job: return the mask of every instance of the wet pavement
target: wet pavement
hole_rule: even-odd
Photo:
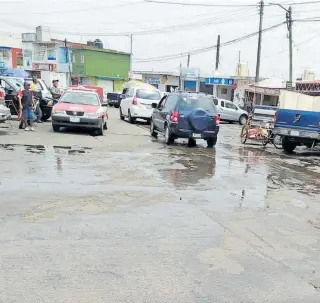
[[[109,129],[103,137],[94,137],[84,132],[76,133],[72,130],[61,133],[52,133],[49,123],[38,126],[35,133],[28,133],[12,128],[0,128],[0,234],[0,302],[232,302],[320,302],[320,153],[300,150],[291,157],[271,147],[263,148],[259,145],[241,145],[239,141],[240,125],[223,124],[216,149],[206,149],[204,141],[191,149],[184,140],[166,148],[161,137],[157,140],[151,139],[145,124],[132,125],[119,119],[117,110],[110,109]]]

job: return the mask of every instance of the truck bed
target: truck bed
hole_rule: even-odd
[[[278,109],[276,116],[274,133],[294,137],[299,137],[320,140],[320,112],[304,111],[294,109]]]

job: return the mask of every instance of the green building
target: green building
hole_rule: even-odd
[[[105,49],[100,49],[92,46],[82,45],[74,43],[72,46],[72,84],[95,85],[103,87],[106,92],[117,92],[122,90],[122,86],[128,79],[128,75],[130,68],[130,54],[128,53]]]

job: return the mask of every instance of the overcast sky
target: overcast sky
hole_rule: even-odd
[[[178,71],[180,63],[186,65],[187,57],[154,62],[148,59],[155,57],[184,53],[211,46],[216,44],[217,35],[220,34],[222,43],[257,31],[259,21],[258,8],[254,6],[240,7],[235,7],[231,4],[257,4],[258,1],[246,0],[225,1],[221,0],[174,0],[175,2],[213,4],[227,4],[231,7],[187,6],[147,3],[142,0],[42,0],[0,0],[0,45],[11,46],[21,46],[20,32],[32,32],[37,25],[51,26],[52,38],[68,39],[72,41],[85,43],[89,39],[101,38],[105,47],[130,52],[130,38],[123,36],[108,36],[108,34],[121,34],[166,28],[158,33],[133,35],[134,70]],[[294,73],[295,77],[301,76],[303,70],[309,68],[314,69],[319,79],[320,75],[320,57],[319,53],[320,29],[320,22],[295,22],[293,27],[294,47]],[[270,77],[288,78],[288,42],[286,25],[264,33],[262,43],[261,76]],[[255,72],[257,45],[258,36],[236,43],[221,48],[220,72],[225,75],[234,75],[240,51],[242,61],[248,62],[250,76],[254,76]],[[215,50],[191,56],[191,66],[200,68],[202,74],[212,74],[214,68]],[[318,4],[292,5],[294,19],[300,19],[320,17],[320,0]],[[266,28],[285,21],[285,11],[278,7],[267,7],[265,9],[263,28]],[[297,3],[310,2],[310,0],[295,0],[289,1],[279,0],[287,8],[289,3]],[[97,35],[87,36],[88,32]],[[146,62],[140,61],[147,58]]]

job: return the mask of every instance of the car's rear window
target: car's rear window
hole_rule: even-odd
[[[212,102],[212,98],[211,98],[207,96],[195,95],[193,96],[182,96],[179,101],[178,106],[179,110],[184,111],[191,111],[198,108],[206,111],[212,113],[217,113],[216,108],[214,102]]]
[[[136,97],[138,98],[150,100],[159,100],[161,99],[161,95],[159,91],[155,90],[150,90],[138,89],[136,93]]]
[[[97,95],[92,93],[78,92],[65,92],[60,99],[60,102],[67,103],[81,104],[92,105],[99,105],[99,99]]]

